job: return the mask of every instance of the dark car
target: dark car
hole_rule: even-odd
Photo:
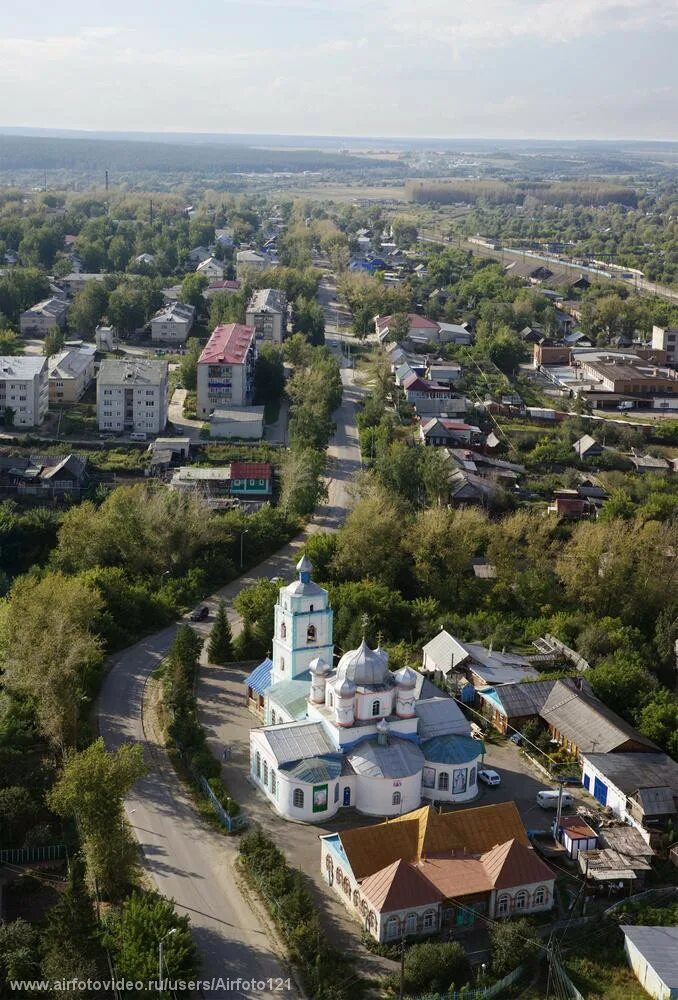
[[[207,606],[200,606],[191,613],[189,617],[191,621],[196,622],[207,620],[209,613]]]

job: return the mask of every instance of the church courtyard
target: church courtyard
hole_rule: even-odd
[[[319,838],[323,835],[380,822],[382,817],[369,817],[353,809],[343,810],[325,823],[308,824],[283,819],[256,786],[250,775],[250,731],[261,726],[261,720],[249,711],[246,705],[246,688],[243,682],[248,673],[247,669],[215,666],[202,661],[197,691],[201,722],[205,729],[211,751],[220,758],[225,747],[230,749],[230,758],[221,764],[224,782],[243,809],[251,825],[258,825],[284,852],[289,862],[303,870],[309,877],[324,922],[352,948],[359,944],[359,928],[334,893],[329,893],[320,868],[321,848]],[[472,802],[446,807],[453,810],[505,801],[515,801],[526,829],[546,828],[551,816],[536,805],[536,793],[547,786],[512,744],[502,741],[496,744],[488,744],[484,765],[499,771],[503,783],[498,787],[478,786],[479,794]],[[393,970],[394,963],[365,951],[374,975]]]

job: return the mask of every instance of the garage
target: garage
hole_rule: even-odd
[[[595,799],[603,806],[607,805],[608,788],[606,784],[597,777],[594,777],[594,783],[593,794]]]

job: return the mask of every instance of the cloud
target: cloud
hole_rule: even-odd
[[[564,6],[561,0],[521,0],[511,3],[500,0],[419,0],[413,5],[405,0],[390,0],[388,21],[384,25],[402,37],[462,46],[496,47],[508,45],[515,40],[532,38],[554,43],[565,42],[615,31],[670,30],[678,27],[678,4],[673,0],[573,0]]]
[[[332,40],[322,43],[317,47],[323,51],[327,51],[340,52],[366,48],[368,45],[368,40],[365,36],[354,39],[338,39]]]

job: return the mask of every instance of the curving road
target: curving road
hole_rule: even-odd
[[[217,833],[200,820],[165,753],[144,725],[142,711],[146,682],[171,645],[177,626],[173,625],[132,646],[114,658],[98,699],[98,726],[108,748],[114,749],[125,741],[141,742],[150,771],[126,802],[127,814],[140,845],[144,868],[161,893],[175,900],[178,911],[188,914],[203,960],[203,979],[287,980],[288,974],[264,922],[244,898],[233,873],[238,844]],[[336,430],[328,450],[330,473],[327,502],[318,512],[308,531],[337,530],[350,506],[349,482],[360,465],[355,415],[360,391],[353,383],[353,370],[343,367],[344,399],[335,414]],[[291,576],[305,533],[206,602],[212,610],[220,598],[232,599],[242,587],[262,576]],[[236,984],[205,994],[210,997],[297,997],[294,983],[279,990],[265,982],[263,990]],[[328,345],[340,352],[338,341],[329,334]]]

